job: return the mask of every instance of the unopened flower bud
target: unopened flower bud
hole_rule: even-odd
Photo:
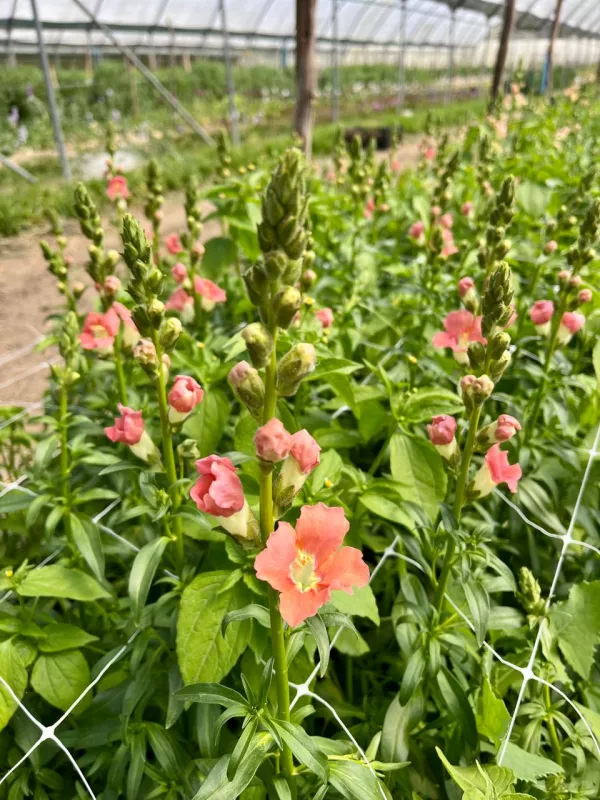
[[[148,315],[150,320],[154,327],[158,329],[161,321],[164,314],[165,307],[163,302],[156,298],[155,298],[148,304]]]
[[[479,342],[470,342],[467,350],[468,362],[473,368],[480,368],[484,363],[486,354],[484,346]]]
[[[569,286],[572,288],[579,288],[581,285],[583,281],[580,275],[574,275],[569,278]]]
[[[244,273],[243,278],[250,299],[253,304],[257,306],[263,305],[266,301],[268,297],[269,284],[269,280],[261,265],[255,264]]]
[[[145,339],[141,339],[137,345],[133,348],[133,357],[144,370],[150,374],[153,374],[156,370],[158,366],[158,359],[155,347],[152,341]]]
[[[119,291],[121,287],[121,282],[119,278],[115,275],[109,275],[106,279],[104,285],[104,290],[106,294],[110,297],[114,297]]]
[[[578,294],[578,303],[583,304],[592,301],[592,291],[589,289],[581,289]]]
[[[266,274],[271,281],[276,281],[281,277],[288,264],[288,260],[284,252],[276,250],[266,254],[264,260],[264,269]]]
[[[282,422],[278,419],[274,417],[264,425],[258,429],[254,437],[254,442],[256,449],[257,456],[263,461],[274,463],[281,461],[287,457],[290,451],[292,444],[292,437],[286,430]]]
[[[286,286],[275,296],[274,305],[277,325],[283,329],[287,329],[292,321],[301,304],[302,298],[299,290],[292,286]]]
[[[84,293],[86,287],[80,280],[72,285],[72,292],[76,300]]]
[[[545,244],[544,249],[544,253],[548,255],[552,254],[556,251],[558,247],[558,243],[554,240],[550,240]]]
[[[301,284],[303,289],[307,290],[315,283],[317,279],[317,275],[315,271],[311,269],[306,269],[302,275]]]
[[[530,570],[526,567],[521,567],[518,580],[519,590],[516,594],[517,598],[521,605],[528,615],[538,617],[545,613],[546,604],[543,598],[540,585]]]
[[[182,332],[183,328],[181,320],[176,317],[170,317],[163,322],[160,329],[160,342],[161,346],[165,351],[169,351],[174,347]]]
[[[498,359],[502,356],[509,346],[511,342],[511,338],[509,334],[503,331],[494,333],[490,345],[491,359]]]
[[[181,458],[195,461],[202,457],[196,441],[193,439],[185,439],[177,448],[178,453]]]
[[[454,417],[447,415],[439,415],[432,418],[432,424],[427,425],[427,430],[430,440],[442,457],[447,461],[453,465],[457,464],[459,453],[458,445],[455,436],[457,424]]]
[[[463,401],[468,411],[472,410],[475,407],[483,404],[493,391],[494,384],[488,375],[483,375],[479,377],[472,375],[468,375],[463,377],[460,383],[461,392]]]
[[[113,269],[117,264],[120,258],[119,253],[115,250],[109,250],[106,254],[105,263]]]
[[[264,403],[265,389],[264,384],[257,370],[244,361],[240,361],[230,372],[228,378],[236,397],[245,405],[255,418],[259,419]]]
[[[274,346],[273,337],[262,323],[256,322],[246,326],[242,332],[242,337],[246,343],[246,347],[251,359],[253,366],[258,369],[266,366]]]
[[[512,361],[509,351],[505,351],[503,355],[498,359],[492,362],[490,368],[491,379],[496,383],[498,382]]]
[[[283,356],[278,365],[277,370],[277,387],[280,394],[284,396],[293,396],[297,391],[301,380],[314,369],[316,355],[314,345],[306,343],[302,343],[294,346],[288,353]]]

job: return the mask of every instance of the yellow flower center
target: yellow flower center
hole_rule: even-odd
[[[105,328],[101,325],[94,325],[91,327],[91,331],[95,339],[107,337],[107,332]]]
[[[317,586],[319,582],[319,577],[315,572],[315,563],[314,556],[303,551],[298,551],[296,558],[290,567],[290,577],[300,591],[305,592],[309,591]]]

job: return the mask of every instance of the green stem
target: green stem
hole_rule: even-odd
[[[171,498],[173,511],[176,512],[180,503],[180,495],[177,483],[178,479],[169,419],[169,410],[162,359],[163,354],[159,339],[158,332],[153,330],[152,337],[156,351],[158,363],[156,381],[163,448],[163,454],[169,487],[168,491]],[[184,564],[184,548],[182,522],[180,516],[173,516],[173,526],[175,537],[177,569],[180,575]]]
[[[65,386],[61,384],[59,396],[59,422],[61,442],[60,457],[61,489],[61,493],[65,501],[68,509],[70,498],[70,490],[69,471],[70,473],[68,446],[68,423],[67,419],[68,413],[68,399],[67,390]]]
[[[550,740],[554,756],[556,762],[561,766],[563,762],[562,757],[562,753],[560,743],[552,714],[552,704],[551,700],[550,689],[548,686],[544,686],[544,701],[548,712],[546,719]]]
[[[122,355],[123,322],[120,322],[119,331],[115,340],[113,353],[114,355],[115,366],[118,388],[119,399],[121,404],[127,406],[128,402]]]
[[[290,722],[290,697],[286,650],[283,623],[279,607],[279,596],[277,591],[269,587],[268,594],[272,647],[274,662],[279,717]],[[265,465],[261,470],[260,481],[260,526],[263,543],[265,543],[274,528],[273,491],[272,469]],[[277,327],[272,325],[271,331],[274,341],[273,351],[265,370],[265,397],[263,415],[263,424],[267,423],[275,414],[277,397],[276,382],[276,368],[277,364],[276,349]],[[281,765],[293,798],[297,796],[292,752],[284,742],[281,752]]]

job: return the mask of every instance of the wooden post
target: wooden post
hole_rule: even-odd
[[[547,79],[546,90],[550,93],[552,90],[553,68],[553,59],[554,45],[560,22],[560,15],[562,8],[563,0],[557,0],[556,4],[555,11],[547,53]]]
[[[515,15],[515,0],[505,0],[505,5],[503,23],[497,54],[492,83],[490,102],[493,104],[497,97],[501,87],[508,51],[509,45],[514,23]]]
[[[310,160],[312,153],[312,135],[316,74],[315,53],[316,31],[316,0],[296,0],[296,90],[295,129],[302,139],[306,157]]]

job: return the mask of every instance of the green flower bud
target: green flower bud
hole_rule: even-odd
[[[540,585],[530,570],[526,567],[520,567],[518,581],[519,589],[516,594],[518,600],[527,614],[538,617],[543,615],[545,611],[545,602],[543,598]]]
[[[468,361],[471,366],[476,369],[480,368],[485,363],[485,347],[479,342],[473,342],[468,345]]]
[[[242,336],[254,367],[260,369],[266,365],[272,352],[274,343],[273,338],[269,332],[262,323],[256,322],[248,325],[242,332]]]
[[[288,259],[284,252],[280,250],[275,250],[265,254],[264,261],[264,270],[270,281],[275,281],[279,280],[287,266],[288,262]]]
[[[512,315],[511,305],[513,297],[512,274],[509,265],[503,262],[493,269],[489,277],[483,298],[482,307],[483,316],[482,323],[482,332],[484,337],[488,337],[496,325],[506,324]]]
[[[289,258],[296,259],[301,257],[306,246],[307,208],[308,197],[306,187],[305,169],[301,153],[295,149],[289,149],[282,157],[273,173],[262,202],[262,221],[258,227],[259,244],[264,253],[281,249]]]
[[[194,461],[198,460],[201,456],[197,443],[194,439],[187,439],[180,443],[177,449],[178,453],[181,458]]]
[[[40,245],[44,258],[49,262],[53,257],[53,252],[49,244],[44,240],[40,241]]]
[[[267,276],[260,265],[256,264],[244,272],[243,279],[250,299],[253,304],[257,306],[261,306],[267,302],[269,298],[269,280]]]
[[[511,354],[506,350],[503,355],[498,359],[492,362],[490,368],[490,372],[493,382],[497,383],[500,379],[505,371],[511,363]]]
[[[257,370],[244,361],[242,361],[232,368],[228,377],[233,390],[237,398],[247,407],[250,412],[256,419],[260,419],[264,404],[265,390],[264,384]]]
[[[277,325],[283,329],[287,329],[291,323],[301,304],[302,298],[299,290],[292,286],[286,286],[275,296],[274,305]]]
[[[173,348],[177,342],[183,330],[183,326],[179,318],[171,317],[163,321],[160,330],[160,343],[162,348],[167,352]]]
[[[158,366],[158,359],[156,350],[153,342],[148,339],[141,339],[133,350],[133,357],[137,362],[148,374],[153,375],[156,373]]]
[[[284,396],[291,396],[296,393],[302,379],[314,369],[316,354],[313,344],[303,343],[294,346],[280,361],[277,368],[277,387],[280,394]]]
[[[503,331],[501,331],[494,334],[489,345],[490,349],[491,358],[496,359],[500,358],[508,348],[511,342],[511,338],[509,334]]]
[[[470,411],[475,407],[482,405],[489,397],[495,385],[488,375],[483,375],[479,378],[473,375],[468,375],[463,377],[460,383],[461,393],[463,401],[467,410]]]
[[[163,317],[165,308],[164,303],[157,298],[154,298],[148,305],[148,316],[154,327],[158,329]]]

